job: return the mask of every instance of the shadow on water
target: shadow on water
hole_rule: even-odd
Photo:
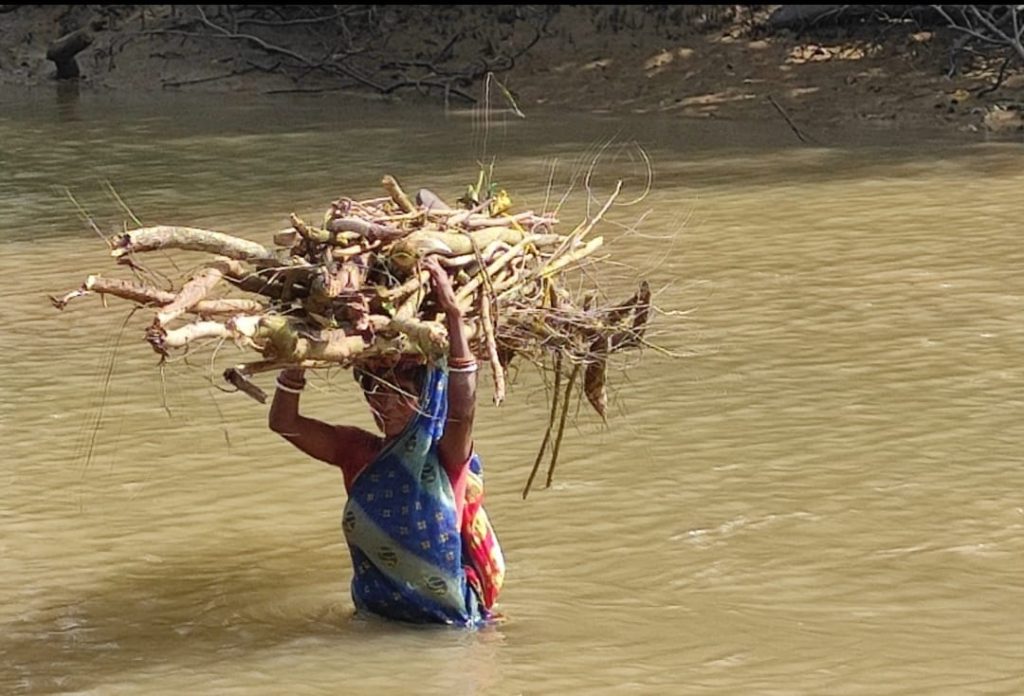
[[[297,581],[293,574],[256,567],[225,567],[223,558],[193,557],[188,564],[159,566],[158,574],[150,564],[123,567],[87,591],[65,595],[67,599],[34,611],[8,626],[0,639],[0,654],[8,665],[2,671],[12,680],[7,687],[29,692],[46,691],[53,687],[88,689],[145,665],[146,670],[174,664],[222,659],[226,652],[264,650],[301,637],[317,636],[324,639],[354,630],[356,624],[338,608],[325,605],[320,616],[277,614],[256,622],[239,618],[252,611],[246,597],[271,585],[285,591]],[[192,654],[193,660],[183,660],[183,654]]]
[[[32,610],[5,626],[0,639],[0,685],[4,693],[48,693],[54,690],[83,690],[131,680],[135,672],[156,673],[176,670],[187,664],[191,675],[208,674],[216,664],[226,660],[258,660],[261,653],[276,653],[292,644],[310,645],[326,654],[348,655],[355,649],[372,652],[375,645],[393,648],[396,640],[428,641],[433,648],[458,649],[478,640],[472,636],[494,630],[468,633],[458,629],[404,625],[354,615],[346,598],[347,590],[340,572],[313,578],[291,566],[273,569],[256,565],[226,565],[238,552],[234,549],[224,549],[222,554],[190,554],[187,562],[154,564],[145,562],[121,566],[90,587],[77,592],[63,587],[64,599]],[[309,583],[326,582],[319,594]],[[273,605],[265,601],[266,596],[274,596]]]
[[[81,95],[79,82],[72,80],[70,81],[62,81],[57,83],[55,94],[56,115],[59,122],[64,123],[72,123],[82,120],[78,107],[79,107]]]

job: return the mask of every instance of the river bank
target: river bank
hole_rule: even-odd
[[[0,84],[55,88],[59,83],[45,50],[55,39],[87,23],[99,7],[106,13],[91,45],[79,54],[79,89],[143,92],[176,91],[278,95],[342,91],[355,97],[414,104],[426,100],[468,107],[470,97],[495,109],[546,107],[604,113],[656,113],[683,119],[779,120],[802,142],[822,142],[820,132],[849,129],[943,131],[953,139],[1020,138],[1023,132],[1024,75],[1010,75],[997,90],[985,91],[995,80],[999,65],[974,56],[949,77],[952,35],[905,24],[821,28],[812,32],[764,31],[754,16],[730,15],[720,6],[697,6],[678,15],[645,13],[640,6],[560,6],[540,19],[509,9],[414,10],[385,7],[374,21],[389,28],[384,46],[363,46],[344,55],[333,75],[312,64],[296,74],[296,55],[311,63],[312,50],[300,54],[288,47],[312,43],[303,36],[309,29],[293,21],[258,24],[232,16],[204,15],[198,29],[181,6],[7,6],[0,16]],[[479,76],[492,66],[498,81],[487,86]]]

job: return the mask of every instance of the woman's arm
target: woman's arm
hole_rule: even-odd
[[[280,374],[268,418],[270,429],[279,434],[300,450],[312,457],[336,466],[342,466],[338,456],[339,450],[339,433],[336,427],[315,419],[304,417],[298,413],[299,393],[305,385],[304,370],[300,368],[284,369]],[[294,392],[281,388],[281,384]]]
[[[467,463],[472,453],[473,442],[472,431],[475,409],[476,373],[454,371],[449,373],[448,396],[448,415],[444,433],[438,445],[441,462],[453,480],[459,477],[461,467]],[[450,358],[455,361],[472,359],[461,312],[448,274],[435,259],[428,257],[424,263],[431,276],[435,297],[441,310],[445,313],[450,345]]]

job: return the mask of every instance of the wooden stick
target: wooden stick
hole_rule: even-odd
[[[182,288],[173,301],[164,306],[156,316],[156,323],[165,326],[203,299],[210,290],[221,280],[224,275],[220,268],[212,266],[203,270],[184,284]]]
[[[240,371],[236,367],[226,369],[223,373],[223,379],[237,388],[241,392],[249,396],[262,404],[266,402],[267,396],[265,392],[251,381],[249,376]],[[283,368],[285,364],[278,361],[264,361]]]
[[[396,317],[388,321],[386,331],[401,332],[405,334],[416,343],[425,354],[442,353],[448,348],[448,338],[446,329],[440,323],[401,317]]]
[[[523,232],[506,227],[487,227],[467,234],[460,232],[444,232],[426,229],[416,231],[409,234],[405,241],[414,249],[422,255],[433,253],[440,253],[446,256],[457,256],[474,253],[474,248],[486,248],[496,240],[512,246],[526,237]]]
[[[532,243],[534,237],[531,235],[525,237],[518,243],[495,260],[484,269],[479,272],[457,292],[456,296],[457,300],[461,303],[467,298],[471,296],[484,281],[484,273],[488,276],[492,276],[499,270],[505,266],[514,258],[523,252],[528,244]]]
[[[426,271],[421,271],[420,273],[411,277],[400,285],[387,289],[378,290],[378,295],[385,300],[392,300],[404,297],[417,290],[426,282],[430,274]]]
[[[425,286],[420,285],[412,292],[401,303],[393,313],[394,318],[404,320],[413,319],[419,315],[421,305],[426,296],[426,291]]]
[[[485,343],[490,364],[494,385],[493,400],[494,406],[500,406],[504,400],[506,392],[506,386],[504,370],[499,358],[495,338],[495,328],[492,316],[490,296],[486,289],[482,288],[480,294],[480,316],[485,338]]]
[[[402,211],[406,213],[411,213],[417,211],[416,207],[394,177],[390,175],[385,175],[382,179],[382,185],[391,198]]]
[[[232,317],[225,322],[201,321],[170,330],[155,324],[147,330],[147,340],[160,352],[165,354],[168,349],[183,348],[198,340],[212,338],[230,338],[243,341],[264,352],[271,358],[294,364],[311,360],[329,363],[347,363],[364,352],[408,352],[417,350],[425,354],[441,354],[447,349],[447,332],[441,324],[412,318],[393,318],[380,315],[371,315],[366,319],[376,337],[372,341],[361,334],[350,335],[345,329],[315,329],[295,317],[279,315],[241,315]]]
[[[461,268],[478,259],[478,255],[474,253],[467,253],[457,256],[449,257],[438,255],[438,261],[446,268]],[[491,259],[498,250],[506,251],[511,247],[506,243],[499,239],[493,241],[485,247],[479,256],[486,260]]]
[[[770,94],[766,96],[769,102],[782,117],[795,135],[803,143],[808,143],[808,139],[798,127],[794,123],[786,112]]]
[[[224,323],[216,321],[200,321],[175,329],[161,332],[159,326],[151,327],[147,331],[146,338],[158,352],[165,353],[167,349],[182,348],[198,340],[210,338],[232,338],[233,333]]]
[[[417,209],[412,212],[404,212],[400,214],[375,216],[375,221],[380,222],[411,222],[418,221],[426,217],[426,211]]]
[[[324,367],[325,365],[316,361],[304,361],[296,365],[274,359],[272,360],[263,360],[240,364],[225,370],[223,374],[223,378],[242,392],[261,403],[265,403],[267,398],[266,393],[251,381],[251,377],[256,374],[293,366],[308,368]]]
[[[54,296],[50,298],[57,309],[63,309],[71,299],[95,293],[102,296],[110,295],[140,304],[162,306],[173,302],[177,296],[173,293],[157,289],[137,282],[91,275],[86,280],[79,290],[72,291],[59,298]],[[192,313],[202,315],[211,315],[260,312],[266,309],[265,304],[252,299],[229,298],[225,299],[203,299],[187,310]]]
[[[278,262],[278,255],[260,244],[222,233],[197,228],[170,226],[156,226],[132,230],[122,235],[115,241],[111,256],[118,258],[131,254],[169,248],[215,253],[232,259],[249,261]]]
[[[555,469],[567,419],[571,394],[575,382],[580,372],[580,364],[575,364],[569,378],[566,388],[562,406],[562,412],[557,435],[555,441],[552,452],[552,456],[547,475],[545,488],[550,488],[552,482]]]
[[[370,241],[389,241],[406,236],[407,232],[398,228],[369,221],[356,217],[344,217],[331,220],[327,224],[327,231],[333,234],[351,232]],[[345,245],[351,243],[348,237],[340,237]]]
[[[603,237],[596,237],[581,248],[576,249],[564,254],[540,269],[537,273],[543,277],[549,277],[556,273],[569,264],[580,260],[591,254],[603,245]]]
[[[562,354],[556,353],[554,361],[555,378],[552,393],[552,400],[548,424],[532,468],[522,493],[523,500],[527,497],[550,439],[557,413],[560,393]]]
[[[350,244],[355,241],[356,235],[352,234],[346,235],[344,233],[339,234],[323,229],[311,226],[306,223],[293,212],[290,215],[290,221],[295,232],[305,240],[320,244],[338,244],[345,245]],[[279,243],[278,239],[285,241],[285,236],[274,236],[275,245]]]
[[[595,216],[580,226],[570,234],[558,249],[553,253],[553,257],[560,257],[566,250],[571,248],[592,230],[603,217],[610,208],[621,191],[622,181],[619,179],[613,192]]]
[[[514,294],[505,291],[524,286],[523,279],[511,269],[504,269],[504,272],[501,276],[493,278],[491,290],[495,297],[500,301],[504,296]]]
[[[245,274],[237,277],[233,275],[227,277],[228,282],[239,289],[275,300],[280,299],[285,295],[285,285],[278,280],[271,279],[264,274],[254,273]]]
[[[416,194],[416,200],[419,205],[426,209],[425,212],[448,212],[453,210],[442,198],[432,191],[422,187]]]
[[[174,293],[161,290],[136,282],[112,278],[107,278],[96,275],[89,275],[81,288],[87,291],[110,295],[145,305],[153,304],[163,306],[173,301],[175,297]]]
[[[485,215],[471,215],[460,223],[466,227],[473,228],[495,226],[514,227],[519,225],[532,226],[541,223],[552,226],[558,222],[556,217],[544,215],[538,216],[532,210],[513,215],[498,217],[492,217]]]
[[[361,336],[350,336],[340,329],[322,331],[318,342],[313,342],[303,339],[300,343],[301,351],[297,351],[295,356],[286,356],[291,360],[298,362],[311,359],[339,363],[347,363],[360,354],[366,351],[370,344]]]
[[[376,241],[354,246],[340,247],[334,247],[331,251],[332,257],[337,260],[345,260],[350,258],[379,248],[381,245],[381,241]]]
[[[298,242],[301,236],[297,230],[293,228],[290,228],[273,233],[272,238],[273,243],[277,246],[291,248]]]
[[[243,363],[236,365],[230,369],[247,377],[251,377],[258,374],[288,367],[297,367],[311,369],[322,368],[331,366],[333,364],[312,360],[307,360],[296,363],[290,363],[281,361],[276,359],[270,360],[259,360],[247,363]]]
[[[576,241],[582,240],[604,216],[611,207],[621,192],[622,185],[622,181],[618,180],[614,190],[597,214],[578,232],[570,235]]]

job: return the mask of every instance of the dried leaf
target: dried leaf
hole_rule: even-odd
[[[606,421],[607,405],[607,392],[605,383],[607,368],[606,359],[602,361],[589,364],[586,369],[584,381],[584,389],[587,399],[602,419]]]

